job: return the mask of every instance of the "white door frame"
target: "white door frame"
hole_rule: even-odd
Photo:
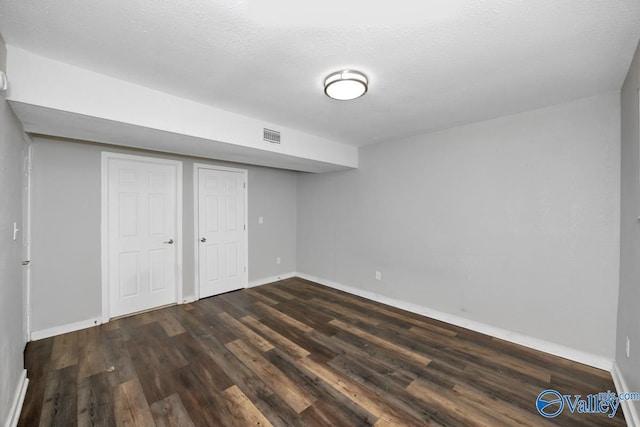
[[[243,189],[244,191],[244,216],[245,232],[244,236],[245,256],[245,268],[243,280],[244,288],[248,287],[249,261],[248,255],[249,251],[248,238],[249,229],[248,216],[248,169],[235,168],[201,163],[194,163],[193,167],[194,179],[194,246],[195,286],[194,295],[196,300],[200,300],[199,259],[199,251],[200,247],[199,242],[199,173],[200,169],[213,170],[228,171],[242,174],[245,185]]]
[[[183,193],[182,180],[182,162],[180,161],[161,158],[141,156],[110,152],[102,152],[101,173],[101,261],[102,297],[102,323],[106,323],[110,320],[109,267],[108,220],[108,195],[109,161],[112,159],[122,159],[148,163],[176,166],[176,236],[175,240],[176,246],[176,268],[175,275],[176,290],[175,303],[181,303],[183,296],[182,266],[183,262],[182,239],[182,198]]]
[[[30,264],[31,260],[31,230],[32,202],[31,198],[32,190],[32,147],[30,138],[25,133],[24,138],[26,145],[26,164],[22,166],[26,169],[23,173],[23,178],[26,182],[22,182],[23,188],[23,196],[25,199],[23,203],[23,209],[24,209],[22,221],[23,243],[23,267],[27,271],[23,271],[24,301],[24,318],[25,324],[24,326],[25,338],[27,342],[31,341],[31,268]]]

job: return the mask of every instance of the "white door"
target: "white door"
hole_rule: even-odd
[[[246,170],[224,170],[199,167],[197,171],[198,239],[198,263],[199,297],[202,298],[246,287],[247,283],[246,264],[246,229],[245,214]]]
[[[176,247],[178,206],[177,197],[179,165],[151,159],[109,157],[107,169],[107,207],[108,273],[109,317],[115,317],[177,302],[177,251]]]

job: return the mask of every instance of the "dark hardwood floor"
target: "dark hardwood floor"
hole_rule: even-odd
[[[615,389],[609,373],[328,288],[300,279],[288,279],[277,283],[239,291],[117,320],[97,327],[29,343],[25,355],[30,382],[20,421],[21,426],[250,426],[304,426],[533,425],[602,426],[626,425],[620,408],[613,420],[602,414],[571,414],[567,408],[556,418],[549,420],[538,414],[534,402],[541,391],[553,388],[561,393],[586,395]]]

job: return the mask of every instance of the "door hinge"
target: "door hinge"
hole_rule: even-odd
[[[244,270],[245,274],[247,272],[247,268],[245,265]]]
[[[246,225],[247,224],[243,225],[243,230],[247,231],[246,230]]]
[[[246,182],[243,182],[243,188],[247,189],[246,188]]]

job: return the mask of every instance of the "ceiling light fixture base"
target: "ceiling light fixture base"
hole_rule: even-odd
[[[347,69],[335,72],[326,77],[324,83],[324,91],[327,96],[333,99],[344,101],[358,98],[364,95],[368,90],[368,79],[365,74],[354,70]]]

